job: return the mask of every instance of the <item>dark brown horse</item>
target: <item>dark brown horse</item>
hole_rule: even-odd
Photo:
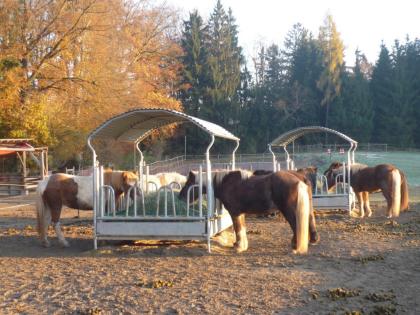
[[[316,230],[316,223],[314,211],[312,204],[312,192],[315,188],[316,184],[317,168],[314,166],[310,166],[306,168],[301,168],[296,171],[291,170],[287,171],[295,176],[300,180],[310,187],[312,187],[310,194],[310,214],[309,221],[310,243],[315,244],[319,242],[320,238]],[[262,170],[257,170],[253,172],[253,175],[258,176],[272,174],[272,171]]]
[[[305,183],[292,174],[282,171],[265,175],[257,176],[252,176],[252,173],[245,171],[232,171],[228,172],[215,172],[213,176],[213,184],[215,195],[223,204],[228,211],[232,218],[236,239],[234,246],[237,252],[241,252],[247,250],[248,246],[248,242],[246,234],[245,215],[252,213],[257,214],[266,213],[274,209],[281,211],[291,227],[293,234],[292,245],[295,253],[302,254],[307,253],[309,237],[310,189]],[[187,191],[190,186],[196,184],[198,180],[195,172],[190,172],[186,183],[180,193],[180,198],[187,199]]]
[[[360,208],[360,216],[364,218],[366,210],[366,214],[369,218],[372,213],[369,202],[369,193],[382,191],[387,203],[387,218],[398,217],[401,211],[408,209],[409,198],[408,193],[408,186],[405,174],[393,165],[389,164],[380,164],[373,167],[369,167],[364,164],[356,164],[351,165],[350,172],[350,184],[357,196]],[[343,173],[343,165],[335,161],[324,173],[327,179],[329,189],[335,185],[337,175]]]
[[[48,247],[50,246],[47,236],[48,225],[52,222],[60,244],[65,247],[70,246],[64,237],[63,233],[60,226],[60,220],[62,206],[67,206],[71,208],[83,210],[93,210],[93,181],[92,176],[77,176],[59,173],[50,176],[39,182],[37,189],[37,196],[36,205],[37,211],[38,231],[43,246]],[[115,200],[117,201],[122,194],[126,194],[129,188],[137,183],[137,175],[131,172],[104,170],[104,184],[112,186],[115,192]]]

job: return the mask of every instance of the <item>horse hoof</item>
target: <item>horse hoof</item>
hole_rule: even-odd
[[[315,233],[316,234],[311,235],[310,240],[310,244],[313,245],[317,245],[319,243],[320,239],[319,235]]]
[[[241,253],[247,250],[247,248],[240,246],[234,246],[234,248],[236,252],[237,253]]]
[[[372,216],[372,212],[369,212],[367,215],[367,217],[371,217]]]
[[[44,248],[48,248],[52,246],[51,245],[49,241],[45,240],[43,241],[41,242],[43,243],[41,243]]]

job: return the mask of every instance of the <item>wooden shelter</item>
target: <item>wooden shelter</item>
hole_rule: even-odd
[[[31,139],[0,139],[0,195],[7,196],[13,195],[28,194],[29,191],[35,189],[38,181],[48,174],[48,147],[33,147],[30,143]]]

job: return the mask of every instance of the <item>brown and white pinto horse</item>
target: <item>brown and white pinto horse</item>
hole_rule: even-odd
[[[372,213],[369,202],[369,193],[381,191],[387,202],[387,218],[398,217],[401,211],[408,209],[409,198],[408,193],[408,186],[405,174],[393,165],[389,164],[380,164],[373,167],[369,167],[364,164],[354,163],[350,168],[350,183],[357,197],[360,208],[360,217],[365,217],[365,210],[368,217],[370,217]],[[335,186],[336,176],[344,171],[341,163],[333,162],[324,174],[327,178],[329,189]]]
[[[36,203],[38,227],[38,232],[43,246],[48,247],[50,246],[47,236],[48,226],[52,223],[60,244],[65,247],[70,246],[64,237],[63,233],[60,226],[60,218],[62,206],[83,210],[93,210],[93,181],[92,176],[77,176],[60,173],[56,173],[39,182],[36,193],[37,198]],[[104,184],[112,186],[115,192],[115,202],[134,185],[137,183],[137,174],[126,171],[113,171],[108,169],[104,171]]]
[[[266,213],[274,209],[281,211],[291,227],[293,234],[292,245],[295,253],[302,254],[307,253],[309,237],[310,193],[310,188],[302,181],[290,173],[281,171],[267,175],[253,176],[251,172],[245,171],[222,171],[213,173],[213,184],[215,197],[221,201],[229,213],[232,219],[236,237],[236,241],[234,245],[237,252],[247,251],[248,247],[245,222],[245,214],[261,214]],[[196,184],[198,180],[196,173],[190,172],[185,185],[180,192],[180,198],[187,199],[187,191],[190,186]],[[205,189],[203,186],[203,193]]]

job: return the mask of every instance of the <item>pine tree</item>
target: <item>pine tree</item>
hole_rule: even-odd
[[[204,96],[207,90],[208,79],[206,73],[206,64],[208,55],[205,43],[207,36],[207,30],[199,13],[195,10],[189,14],[189,19],[184,21],[181,42],[181,46],[183,50],[182,62],[183,66],[181,74],[182,89],[180,93],[180,98],[184,106],[185,112],[193,116],[200,117],[204,115],[203,110]],[[196,127],[186,123],[183,127],[183,132],[188,144],[188,153],[201,153],[203,148],[201,144],[206,142],[206,135],[201,132]],[[178,146],[184,145],[184,139],[179,139]]]
[[[240,86],[241,72],[241,66],[243,59],[241,49],[238,45],[237,29],[231,9],[227,15],[220,1],[218,1],[208,22],[208,37],[206,43],[208,51],[208,55],[206,65],[206,69],[208,76],[207,100],[205,101],[205,105],[207,113],[206,117],[210,118],[215,122],[220,124],[226,127],[238,124],[239,109],[238,98],[238,91]]]
[[[410,61],[409,56],[411,45],[408,41],[405,45],[401,45],[397,40],[396,42],[393,51],[394,74],[393,81],[392,97],[393,107],[391,111],[393,113],[392,120],[393,131],[388,136],[391,143],[403,146],[412,146],[414,142],[413,135],[416,124],[414,113],[414,109],[419,93],[415,86],[415,79],[416,73],[411,70],[413,65]]]
[[[372,78],[370,83],[374,116],[374,129],[372,135],[372,141],[379,143],[383,143],[389,141],[389,136],[393,131],[392,119],[393,113],[392,109],[393,105],[393,98],[392,94],[393,84],[393,68],[391,58],[388,50],[384,44],[382,44],[378,60],[376,63],[372,73]]]
[[[322,68],[321,52],[317,43],[309,32],[299,24],[295,24],[285,39],[283,54],[285,71],[284,75],[285,79],[285,91],[287,103],[287,112],[284,118],[293,122],[293,127],[308,125],[320,125],[320,118],[319,109],[321,101],[321,93],[317,86],[317,81],[321,74]]]
[[[200,105],[204,102],[202,97],[206,86],[205,65],[207,56],[205,44],[206,30],[201,17],[196,10],[191,12],[188,20],[184,21],[184,28],[182,33],[181,44],[184,54],[182,58],[183,67],[181,75],[182,79],[183,89],[181,92],[181,98],[186,112],[191,115],[198,116],[200,109]]]
[[[331,128],[339,130],[361,142],[369,142],[373,126],[373,113],[369,87],[369,83],[366,76],[362,71],[363,67],[366,63],[366,57],[357,50],[356,52],[355,65],[352,72],[343,72],[342,77],[342,87],[340,95],[336,99],[336,101],[331,109]]]

